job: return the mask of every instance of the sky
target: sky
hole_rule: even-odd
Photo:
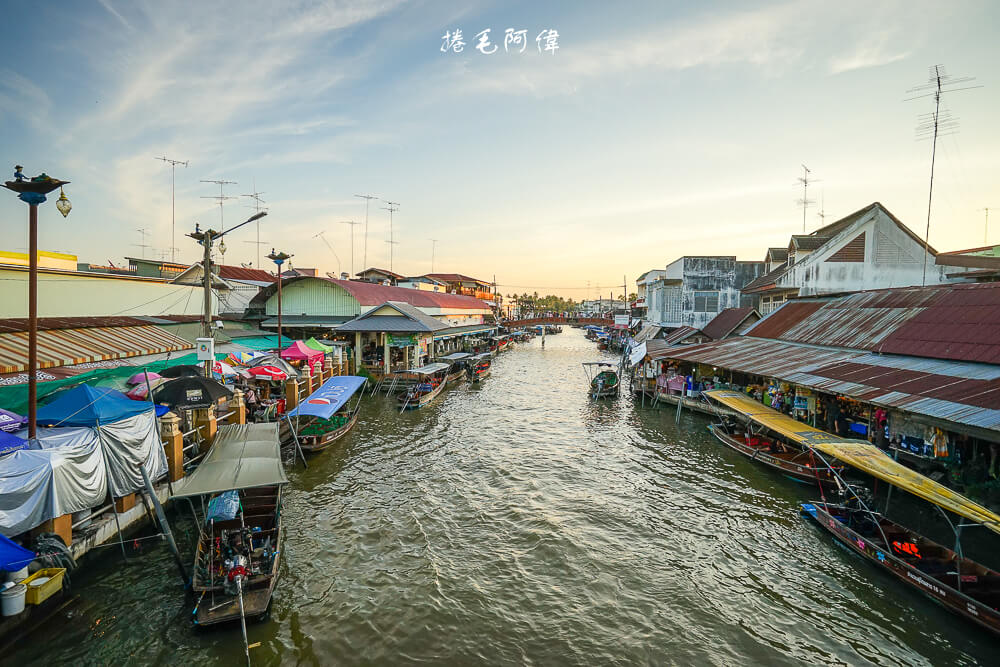
[[[0,170],[22,164],[30,177],[42,171],[65,180],[74,211],[64,221],[51,201],[40,208],[40,246],[101,264],[144,255],[196,262],[201,248],[185,235],[198,225],[230,228],[254,213],[248,193],[261,192],[269,215],[259,223],[264,256],[273,248],[293,254],[292,264],[336,273],[378,266],[404,274],[435,272],[456,272],[496,281],[502,294],[538,291],[579,299],[597,297],[683,255],[729,255],[755,260],[803,229],[801,165],[811,169],[807,232],[878,200],[922,237],[926,223],[932,143],[917,138],[918,117],[934,110],[931,97],[906,101],[936,63],[976,88],[946,94],[942,104],[959,126],[938,141],[930,244],[943,251],[984,245],[985,207],[997,207],[988,241],[1000,244],[1000,106],[998,2],[572,2],[324,2],[313,0],[202,2],[87,0],[42,3],[1,1],[0,38],[8,54],[0,68]],[[11,193],[0,197],[3,250],[27,250],[26,206]],[[226,236],[225,264],[258,264],[253,223]],[[176,240],[171,243],[171,170],[163,156],[189,163],[176,168]],[[504,43],[506,29],[525,30],[524,46]],[[219,187],[202,180],[229,180],[220,222]],[[444,48],[458,30],[462,30],[462,52]],[[490,45],[479,51],[477,33],[487,29]],[[397,202],[390,243],[388,201]],[[355,194],[372,194],[365,232],[365,201]],[[555,30],[554,50],[543,49]]]

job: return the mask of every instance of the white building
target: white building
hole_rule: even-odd
[[[763,262],[738,261],[734,256],[684,256],[669,264],[655,276],[647,278],[646,306],[647,310],[646,320],[651,324],[665,328],[692,327],[699,330],[714,319],[719,313],[728,308],[755,307],[755,298],[741,296],[740,288],[764,272]]]

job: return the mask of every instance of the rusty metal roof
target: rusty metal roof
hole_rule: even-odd
[[[216,267],[219,276],[224,279],[272,283],[277,280],[276,276],[266,271],[259,269],[253,269],[228,265],[220,265]]]
[[[741,288],[741,291],[746,292],[762,291],[774,287],[778,278],[780,278],[788,269],[787,261],[785,261],[772,271],[758,277],[751,281]],[[785,255],[787,259],[787,250],[785,250]]]
[[[189,349],[193,347],[192,343],[165,331],[154,325],[137,326],[96,327],[77,329],[53,329],[38,331],[38,350],[39,368],[48,368],[104,360],[124,358]],[[27,332],[0,333],[0,373],[11,373],[27,370]]]
[[[716,340],[721,340],[735,331],[745,320],[756,312],[755,308],[749,307],[744,308],[727,308],[723,310],[707,324],[702,328],[702,332],[711,339]]]
[[[762,338],[779,338],[789,329],[802,322],[825,305],[825,301],[813,300],[807,301],[790,301],[766,316],[754,326],[746,332],[746,335]]]

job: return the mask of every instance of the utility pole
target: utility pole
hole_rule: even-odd
[[[279,349],[283,346],[282,331],[282,268],[282,264],[293,256],[282,252],[276,252],[272,247],[272,252],[268,256],[277,266],[278,278],[277,276],[278,284],[278,345]]]
[[[931,91],[908,98],[905,101],[927,97],[934,97],[934,112],[920,116],[917,128],[917,138],[932,137],[932,150],[930,172],[927,218],[925,234],[925,250],[923,258],[922,285],[926,285],[927,257],[929,250],[929,234],[932,206],[933,185],[936,155],[936,145],[938,137],[953,133],[957,127],[957,121],[953,120],[947,111],[942,115],[940,111],[941,96],[946,93],[982,87],[977,85],[954,88],[955,86],[973,81],[972,77],[955,78],[946,74],[943,65],[933,65],[929,71],[929,78],[926,84],[912,88],[908,92]]]
[[[186,168],[188,165],[188,161],[184,161],[176,160],[165,157],[154,157],[154,159],[159,160],[171,165],[171,188],[172,208],[171,231],[171,263],[176,263],[175,254],[176,249],[175,244],[175,169],[178,164],[182,165]]]
[[[140,234],[141,238],[141,242],[138,244],[131,244],[135,247],[140,247],[140,253],[142,258],[145,258],[145,249],[151,247],[146,241],[146,238],[149,234],[149,230],[145,228],[140,228],[136,230]]]
[[[438,241],[438,239],[428,239],[432,242],[431,271],[432,275],[434,272],[435,254],[436,244]]]
[[[230,184],[234,185],[238,182],[223,180],[203,180],[199,182],[219,184],[220,190],[220,196],[204,196],[200,198],[214,199],[218,201],[220,212],[220,234],[225,233],[223,207],[225,200],[236,199],[234,196],[225,196],[223,191],[225,186]],[[223,240],[219,246],[219,250],[222,255],[225,255],[226,247]]]
[[[988,223],[990,207],[985,207],[980,211],[985,211],[984,241],[984,246],[988,244]]]
[[[803,190],[803,197],[797,201],[798,205],[802,206],[803,216],[803,234],[806,233],[806,215],[808,206],[814,203],[814,200],[809,200],[807,195],[808,185],[815,181],[810,179],[811,169],[810,171],[803,163],[802,166],[804,172],[803,176],[796,179],[802,184]]]
[[[247,243],[253,243],[256,247],[256,261],[255,268],[261,269],[261,260],[260,249],[261,245],[265,245],[269,242],[260,240],[260,224],[258,219],[256,226],[256,241],[244,241]],[[250,198],[253,202],[255,213],[259,213],[262,209],[261,205],[267,203],[259,196],[265,193],[256,191],[255,180],[253,178],[253,192],[241,196]]]
[[[355,270],[354,257],[354,250],[355,246],[354,237],[354,227],[362,223],[351,220],[352,221],[340,221],[339,224],[343,224],[350,225],[351,253],[351,278],[353,278]]]
[[[365,214],[365,222],[363,252],[363,263],[365,269],[369,268],[367,261],[367,244],[369,229],[369,206],[370,200],[379,198],[377,196],[369,194],[356,194],[353,196],[365,199],[366,201]]]
[[[399,203],[386,200],[382,200],[389,206],[382,208],[389,211],[390,215],[389,238],[388,242],[389,247],[390,271],[393,271],[393,246],[398,243],[394,241],[393,230],[393,215],[395,211],[399,210]]]

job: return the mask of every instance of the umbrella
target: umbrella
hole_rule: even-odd
[[[285,372],[288,377],[298,377],[298,373],[288,362],[281,358],[276,354],[268,354],[256,358],[248,364],[251,368],[266,365],[273,366]]]
[[[170,380],[153,389],[153,398],[156,403],[163,404],[173,408],[187,409],[210,406],[221,398],[232,396],[232,391],[213,379],[201,377],[186,376]]]
[[[149,380],[152,381],[162,377],[158,373],[152,372],[144,373],[140,372],[135,374],[126,381],[126,384],[131,386],[136,385],[145,384],[147,374]]]
[[[177,365],[165,369],[160,372],[160,376],[166,378],[174,378],[199,376],[203,376],[203,370],[201,366],[195,365]]]
[[[23,449],[27,449],[29,445],[28,441],[10,433],[0,431],[0,456],[4,455]]]
[[[212,368],[213,373],[226,377],[226,376],[230,377],[235,376],[239,373],[230,365],[221,361],[215,361]]]
[[[249,373],[255,377],[263,379],[268,379],[278,381],[284,380],[288,378],[288,374],[283,370],[271,365],[266,365],[254,367],[249,369]]]
[[[148,395],[148,391],[146,383],[138,384],[125,394],[125,395],[134,400],[146,400]],[[157,376],[156,378],[150,377],[149,386],[155,389],[155,388],[169,380],[170,379]]]
[[[17,414],[6,410],[0,409],[0,432],[14,432],[20,429],[28,421],[26,417]]]

